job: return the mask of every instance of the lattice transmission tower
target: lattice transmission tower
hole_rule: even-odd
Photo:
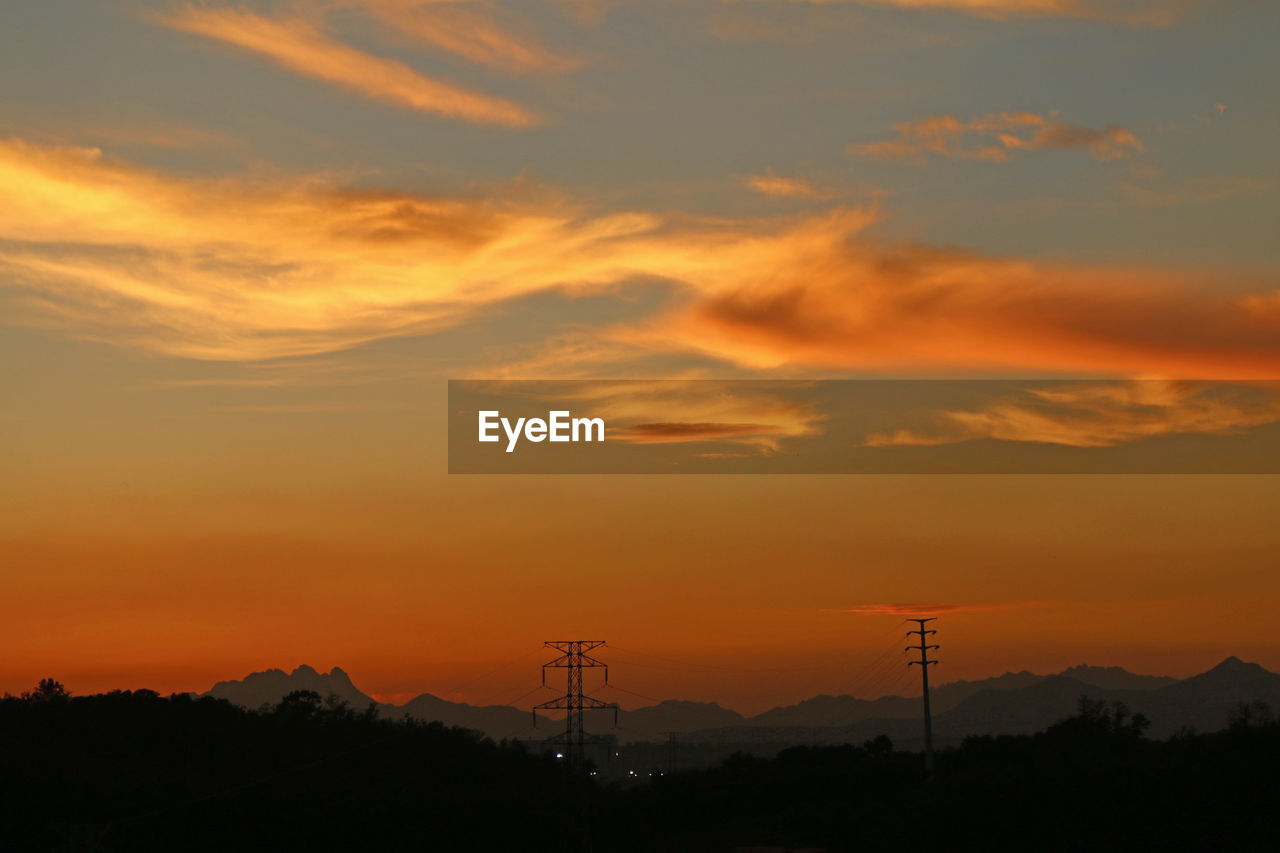
[[[579,640],[575,641],[546,641],[543,645],[561,652],[559,657],[543,665],[542,681],[545,686],[548,669],[566,669],[567,687],[564,696],[533,706],[533,720],[536,727],[538,711],[566,710],[565,731],[552,740],[562,744],[567,765],[576,768],[584,764],[586,744],[611,743],[609,738],[587,734],[584,725],[584,711],[589,710],[612,710],[617,724],[618,705],[593,698],[584,693],[583,669],[604,668],[604,683],[608,685],[608,669],[606,664],[587,654],[605,645],[603,640]]]

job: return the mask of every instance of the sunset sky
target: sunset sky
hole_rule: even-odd
[[[392,701],[425,692],[473,702],[506,701],[537,685],[543,639],[606,638],[613,681],[645,697],[701,699],[752,712],[819,693],[911,691],[915,673],[863,677],[912,612],[938,613],[942,681],[1089,663],[1184,676],[1233,654],[1280,670],[1280,481],[1274,476],[471,476],[446,474],[447,379],[1043,378],[1280,380],[1280,64],[1280,6],[1260,0],[214,0],[47,0],[0,7],[0,693],[56,676],[78,694],[118,687],[194,691],[268,667],[343,667],[367,693]],[[662,417],[703,423],[711,417],[687,402]]]

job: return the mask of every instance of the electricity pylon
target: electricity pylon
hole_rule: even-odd
[[[536,724],[538,710],[566,710],[565,732],[555,740],[563,739],[565,759],[569,767],[578,768],[584,763],[586,743],[606,740],[587,735],[584,726],[584,710],[613,710],[617,724],[618,704],[608,703],[583,694],[583,668],[604,668],[604,683],[608,684],[608,666],[586,653],[605,645],[605,641],[546,641],[543,645],[561,652],[561,656],[543,665],[542,682],[546,685],[546,669],[551,668],[563,668],[567,670],[567,686],[566,695],[537,705],[533,709],[534,724]]]
[[[919,650],[921,659],[909,661],[908,666],[920,664],[922,669],[924,730],[926,774],[931,779],[934,772],[934,762],[929,689],[928,666],[939,662],[935,659],[929,659],[928,655],[929,649],[939,649],[940,645],[927,643],[927,636],[936,634],[936,630],[925,628],[927,622],[936,621],[936,616],[927,618],[914,618],[907,620],[918,623],[918,629],[909,631],[907,636],[918,635],[920,641],[919,645],[908,646],[905,650]]]

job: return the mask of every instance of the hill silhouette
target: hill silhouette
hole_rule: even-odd
[[[1156,721],[1154,733],[1162,737],[1188,726],[1208,731],[1223,725],[1229,711],[1241,702],[1262,701],[1280,708],[1280,675],[1230,656],[1211,670],[1185,679],[1131,673],[1119,667],[1078,665],[1051,676],[1023,671],[980,680],[944,683],[931,690],[935,736],[940,744],[955,744],[973,734],[1023,734],[1042,730],[1071,712],[1081,694],[1124,703]],[[885,732],[902,745],[916,747],[921,739],[919,697],[886,696],[871,700],[848,696],[822,695],[748,717],[714,703],[670,700],[620,713],[616,735],[620,741],[665,741],[669,732],[677,732],[685,742],[753,744],[859,743]],[[558,728],[557,722],[541,718],[534,728],[528,709],[508,706],[474,706],[425,693],[402,705],[378,703],[355,686],[346,672],[336,667],[324,674],[305,664],[288,673],[278,668],[251,674],[241,681],[220,681],[206,695],[227,700],[250,709],[275,703],[292,690],[311,690],[323,696],[335,695],[357,709],[374,705],[386,719],[410,718],[477,730],[493,738],[543,739]]]
[[[243,707],[256,709],[264,705],[274,706],[290,693],[300,690],[314,692],[323,697],[335,695],[355,709],[363,709],[378,703],[358,689],[344,670],[335,666],[327,673],[321,673],[305,663],[290,672],[274,668],[261,672],[255,672],[238,681],[220,681],[204,695],[229,701]]]

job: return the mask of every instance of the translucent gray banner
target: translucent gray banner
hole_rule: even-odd
[[[1280,474],[1280,382],[1125,380],[572,380],[489,381],[455,380],[449,383],[449,472],[458,474]]]

